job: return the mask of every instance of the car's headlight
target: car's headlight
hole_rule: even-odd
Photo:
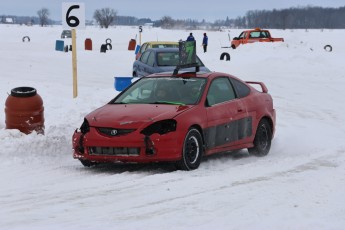
[[[90,131],[90,127],[88,122],[87,119],[84,118],[84,122],[82,124],[80,128],[81,133],[85,134]]]
[[[140,133],[146,135],[144,136],[149,136],[155,133],[157,133],[161,135],[164,134],[171,132],[176,131],[177,122],[173,119],[166,119],[168,120],[164,120],[158,121],[154,123],[143,129]]]

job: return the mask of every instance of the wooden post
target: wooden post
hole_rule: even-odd
[[[73,78],[73,98],[76,98],[78,96],[77,79],[77,56],[76,49],[77,51],[76,42],[76,30],[74,29],[72,29],[72,60]]]
[[[142,30],[142,26],[139,26],[139,44],[141,47],[141,36]]]
[[[139,44],[141,47],[141,31],[140,33],[139,36],[140,34],[139,39]]]

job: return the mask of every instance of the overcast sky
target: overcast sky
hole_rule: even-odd
[[[169,16],[175,19],[188,19],[205,20],[211,22],[218,19],[235,18],[239,16],[244,16],[247,11],[252,10],[268,10],[304,6],[338,7],[345,6],[345,0],[291,0],[287,1],[279,0],[267,0],[263,1],[243,0],[204,0],[200,1],[188,0],[176,0],[172,1],[152,0],[87,0],[81,1],[75,0],[73,1],[67,0],[0,0],[0,15],[33,16],[37,16],[37,11],[44,7],[49,9],[51,20],[62,20],[62,2],[68,2],[85,3],[85,16],[87,20],[91,20],[96,9],[108,7],[117,11],[117,15],[122,16],[133,16],[139,18],[150,18],[154,20],[160,19],[164,16]]]

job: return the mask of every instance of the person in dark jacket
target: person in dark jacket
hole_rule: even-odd
[[[202,44],[204,51],[204,53],[207,52],[208,38],[205,32],[204,35],[203,39]]]
[[[186,41],[195,41],[195,39],[192,33],[191,32],[189,36],[188,36]]]

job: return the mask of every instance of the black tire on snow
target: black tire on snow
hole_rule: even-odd
[[[106,49],[108,50],[112,50],[112,46],[111,43],[106,43]]]
[[[230,61],[230,54],[226,52],[223,52],[220,57],[220,60],[224,60],[224,57],[226,57],[226,61]]]
[[[260,156],[265,156],[269,153],[271,145],[272,136],[272,132],[271,127],[269,123],[266,119],[262,119],[259,123],[254,140],[254,147],[250,148],[248,148],[249,153],[252,155],[262,157]]]
[[[81,162],[83,166],[87,167],[91,167],[97,165],[98,163],[87,160],[84,160],[80,159],[80,163]]]
[[[182,157],[180,161],[178,161],[176,165],[178,169],[187,171],[197,169],[199,166],[202,158],[203,152],[203,144],[202,137],[200,133],[197,129],[193,128],[191,128],[186,135],[185,139],[184,140],[182,153]]]
[[[28,36],[24,36],[22,39],[23,42],[27,41],[30,42],[30,37]]]
[[[332,52],[332,46],[330,45],[325,45],[324,48],[324,50],[328,52]]]

